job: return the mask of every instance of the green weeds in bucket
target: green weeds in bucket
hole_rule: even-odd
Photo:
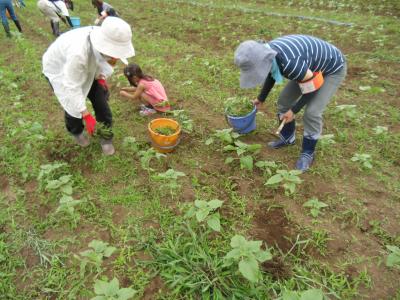
[[[167,136],[173,135],[176,131],[175,129],[169,126],[164,126],[166,127],[159,127],[154,130],[157,133],[162,135]]]
[[[254,108],[254,105],[248,98],[244,97],[233,97],[227,99],[224,104],[225,109],[225,113],[230,116],[239,117],[245,116],[252,112]]]

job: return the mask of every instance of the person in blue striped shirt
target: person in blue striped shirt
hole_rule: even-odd
[[[301,155],[296,164],[297,169],[304,171],[309,169],[314,159],[315,148],[322,131],[322,118],[323,112],[345,77],[347,70],[345,58],[341,51],[333,45],[321,39],[306,35],[287,35],[268,42],[249,40],[240,44],[235,52],[234,62],[240,69],[240,87],[245,88],[253,88],[259,85],[263,85],[258,97],[253,101],[257,108],[261,106],[276,83],[281,83],[285,77],[289,81],[278,97],[278,119],[286,122],[279,136],[281,139],[268,143],[268,146],[276,149],[295,144],[295,114],[305,107],[303,116],[304,132]],[[319,89],[312,91],[302,89],[304,82],[311,83],[318,72],[322,73],[323,83]]]

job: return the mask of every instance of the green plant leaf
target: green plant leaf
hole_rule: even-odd
[[[281,174],[276,174],[274,175],[268,179],[268,181],[264,184],[267,185],[274,185],[282,181],[283,179],[283,178]]]
[[[216,209],[222,206],[223,202],[223,201],[216,199],[212,199],[214,200],[210,200],[208,203],[208,206],[213,209]]]
[[[240,160],[241,169],[246,169],[252,171],[253,169],[253,157],[251,156],[243,156],[245,157],[241,157]]]
[[[386,266],[391,267],[397,266],[400,267],[400,257],[399,255],[395,253],[390,253],[392,254],[389,254],[386,260]]]
[[[46,186],[46,190],[51,190],[58,189],[62,184],[63,183],[58,180],[52,180],[48,181],[48,182]]]
[[[233,237],[232,238],[230,243],[231,247],[235,248],[239,247],[244,244],[246,243],[246,238],[241,235],[236,235]]]
[[[209,138],[205,141],[206,146],[207,145],[209,145],[213,143],[214,142],[214,138],[211,137]]]
[[[211,229],[215,231],[220,232],[221,228],[220,223],[220,217],[218,213],[216,213],[212,215],[207,219],[207,224]]]
[[[298,293],[294,291],[284,291],[282,294],[282,299],[280,300],[299,300],[300,298],[300,297]]]
[[[232,157],[227,157],[225,160],[225,164],[229,164],[233,162],[234,160],[234,158]]]
[[[305,291],[301,293],[300,300],[323,300],[324,296],[323,292],[319,289],[312,289]]]
[[[196,218],[198,222],[201,222],[205,220],[208,215],[210,211],[205,209],[203,210],[198,210],[196,213]]]
[[[195,207],[200,208],[206,208],[208,206],[206,201],[202,200],[195,200],[194,205],[195,203]]]
[[[245,258],[239,262],[239,270],[242,275],[251,282],[255,283],[256,282],[258,281],[259,277],[259,270],[257,261],[253,258]]]
[[[232,145],[228,145],[224,147],[223,150],[224,151],[235,151],[237,148],[234,146]]]
[[[319,209],[313,208],[311,208],[310,213],[314,218],[318,216],[319,214]]]
[[[230,260],[235,259],[233,260],[240,258],[241,254],[240,249],[238,248],[234,248],[225,255],[224,260]]]
[[[365,161],[363,164],[366,168],[371,169],[373,168],[372,164],[368,161]]]
[[[118,300],[127,300],[132,298],[136,293],[136,291],[134,289],[130,288],[123,288],[119,290],[116,295]]]
[[[257,253],[256,254],[256,259],[261,263],[266,262],[264,261],[270,260],[272,259],[272,255],[270,251],[268,250],[264,250],[266,251],[260,251]]]
[[[113,247],[109,246],[111,247],[107,247],[104,251],[103,253],[104,257],[109,257],[115,252],[116,248],[114,247]]]
[[[257,153],[262,147],[262,145],[260,144],[252,144],[248,146],[248,151],[255,153]]]
[[[90,299],[92,300],[108,300],[108,298],[104,296],[96,296],[92,298]]]
[[[107,281],[97,280],[96,281],[94,285],[94,292],[98,295],[104,295],[109,296],[110,289],[109,288],[109,283]]]
[[[73,191],[73,189],[71,185],[69,183],[68,185],[64,185],[61,189],[62,193],[69,195],[72,195]]]

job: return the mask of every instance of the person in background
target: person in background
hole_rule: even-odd
[[[111,5],[101,0],[92,0],[92,4],[97,10],[98,16],[96,20],[95,21],[95,25],[101,25],[101,24],[107,16],[119,17],[118,13],[115,10]]]
[[[302,151],[296,165],[297,169],[304,171],[309,169],[314,159],[316,144],[322,132],[323,119],[322,118],[323,112],[345,77],[347,68],[344,56],[338,48],[328,42],[312,36],[302,35],[288,35],[273,40],[269,42],[249,40],[240,44],[235,52],[235,64],[241,69],[240,80],[241,88],[252,88],[264,84],[257,98],[253,101],[256,107],[260,107],[267,97],[274,84],[282,82],[284,77],[290,80],[279,95],[278,102],[278,118],[285,124],[280,134],[280,139],[267,144],[275,149],[295,144],[295,115],[304,107],[304,114],[303,118],[304,130]],[[323,84],[318,89],[316,78],[322,79]]]
[[[9,24],[7,18],[6,12],[7,10],[10,17],[14,22],[18,30],[18,31],[22,33],[22,28],[18,19],[15,13],[11,0],[0,0],[0,13],[2,21],[3,26],[7,37],[11,38],[11,34]]]
[[[78,145],[85,147],[91,142],[83,132],[84,127],[90,136],[94,133],[97,122],[101,123],[103,130],[97,132],[100,138],[100,144],[105,155],[112,155],[115,151],[112,141],[112,114],[107,100],[109,95],[106,80],[113,72],[113,66],[120,60],[127,65],[127,58],[134,56],[135,52],[131,41],[132,37],[131,26],[120,18],[110,17],[103,22],[102,26],[91,26],[78,28],[63,34],[53,42],[42,57],[43,73],[48,80],[57,98],[65,112],[65,122],[68,132],[73,135]],[[86,97],[91,101],[95,114],[96,120],[86,107]]]
[[[38,0],[37,5],[39,9],[48,19],[49,17],[53,35],[57,38],[60,34],[59,25],[60,19],[65,23],[66,23],[72,28],[73,26],[70,18],[68,8],[73,8],[72,1],[56,0]]]
[[[160,81],[148,75],[143,73],[142,69],[136,64],[131,63],[124,69],[124,73],[131,86],[127,87],[121,89],[120,94],[121,96],[131,100],[138,100],[142,102],[140,114],[144,116],[155,114],[157,111],[162,112],[169,111],[171,108],[164,88]]]

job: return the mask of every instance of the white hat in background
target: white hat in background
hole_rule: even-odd
[[[135,51],[131,41],[132,37],[132,32],[131,28],[129,24],[123,20],[119,18],[110,16],[105,19],[100,27],[95,27],[90,36],[91,41],[94,48],[101,53],[114,58],[120,59],[124,64],[128,64],[127,58],[131,57],[135,55]]]

